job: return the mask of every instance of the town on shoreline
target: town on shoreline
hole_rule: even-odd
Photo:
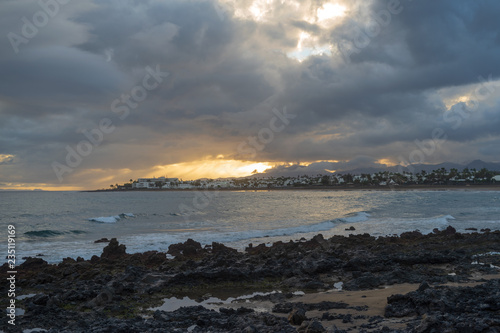
[[[391,190],[427,189],[479,188],[484,189],[491,188],[495,189],[500,188],[500,172],[488,170],[484,168],[480,170],[466,168],[461,171],[454,169],[448,170],[442,168],[430,172],[422,171],[417,173],[407,172],[398,173],[386,171],[373,173],[351,174],[333,174],[325,175],[319,174],[315,176],[307,175],[292,177],[276,177],[254,176],[239,178],[226,178],[210,179],[206,178],[186,181],[178,178],[171,178],[163,177],[130,179],[128,183],[110,185],[110,189],[101,189],[96,191],[167,190],[263,190],[304,189],[368,189]]]

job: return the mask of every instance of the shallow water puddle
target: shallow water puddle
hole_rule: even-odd
[[[23,316],[25,314],[25,310],[21,308],[16,307],[15,310],[15,316]],[[5,313],[10,314],[10,312],[8,308],[7,310],[6,308]]]
[[[238,303],[243,301],[250,302],[249,298],[250,299],[256,296],[265,296],[277,293],[281,293],[281,291],[274,291],[270,292],[255,292],[251,294],[239,296],[240,297],[229,297],[226,299],[222,299],[215,297],[210,297],[204,300],[196,300],[186,296],[181,299],[176,297],[164,298],[164,304],[159,307],[152,308],[148,309],[154,311],[159,310],[170,312],[168,311],[174,311],[182,307],[195,306],[202,306],[208,309],[213,310],[219,311],[220,308],[233,303]],[[266,308],[254,308],[255,311],[260,312],[264,312],[269,310]]]
[[[333,287],[335,288],[333,289],[328,290],[324,293],[338,292],[341,292],[343,289],[343,284],[345,283],[341,282],[337,282],[335,283],[334,283]]]

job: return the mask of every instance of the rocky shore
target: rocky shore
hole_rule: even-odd
[[[57,265],[50,265],[40,258],[29,258],[17,268],[16,296],[26,295],[16,301],[16,306],[25,310],[23,315],[18,314],[15,326],[8,324],[8,316],[1,317],[1,328],[8,333],[37,328],[53,332],[338,332],[500,332],[500,230],[459,234],[450,226],[445,230],[422,236],[417,230],[397,236],[376,238],[369,235],[336,236],[325,240],[321,234],[309,240],[278,242],[269,247],[263,244],[256,246],[249,245],[244,253],[217,243],[204,247],[192,240],[170,246],[168,254],[155,251],[137,254],[126,254],[126,247],[113,238],[100,256],[93,256],[90,260],[67,258]],[[219,299],[220,303],[207,307],[199,305],[165,309],[165,299],[186,300],[186,296],[197,304],[206,304],[209,299]],[[6,282],[8,268],[6,264],[0,267],[3,296],[9,291]],[[6,308],[9,300],[2,298],[1,307]],[[253,296],[253,292],[269,292]],[[251,295],[238,300],[239,295]]]

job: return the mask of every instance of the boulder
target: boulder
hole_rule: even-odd
[[[300,325],[306,320],[307,320],[306,314],[304,309],[300,308],[297,308],[292,310],[289,315],[288,318],[289,323],[293,325]]]
[[[195,241],[192,239],[188,239],[187,241],[183,243],[179,243],[170,245],[168,250],[167,253],[174,256],[179,256],[183,255],[186,256],[194,256],[202,252],[203,250],[200,243]]]
[[[216,254],[223,253],[237,253],[237,250],[226,246],[223,244],[215,242],[212,242],[212,253]]]
[[[93,299],[87,305],[91,308],[99,307],[112,302],[113,300],[113,292],[109,288],[105,288]]]
[[[107,238],[102,238],[100,239],[93,242],[95,243],[108,243],[111,241]]]
[[[400,236],[401,239],[406,239],[408,240],[421,238],[423,235],[419,231],[415,230],[416,231],[406,232],[402,233]]]
[[[321,333],[326,332],[326,331],[322,324],[316,320],[313,320],[309,322],[303,331],[305,333]]]
[[[254,248],[252,244],[250,244],[250,246],[245,249],[246,252],[253,255],[258,255],[269,251],[271,249],[266,246],[266,245],[262,243],[255,247]]]
[[[103,249],[103,253],[101,254],[101,258],[114,259],[118,259],[126,255],[126,246],[122,244],[119,244],[119,243],[116,238],[112,238],[107,246]]]
[[[20,265],[20,269],[23,270],[30,270],[39,269],[43,267],[48,265],[48,263],[44,260],[40,258],[36,258],[28,257],[25,261],[25,262]]]

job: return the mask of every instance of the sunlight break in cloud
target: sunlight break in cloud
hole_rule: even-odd
[[[337,17],[341,17],[345,16],[346,12],[346,7],[338,4],[330,3],[326,3],[320,8],[318,8],[317,13],[317,18],[319,22],[332,19]]]
[[[160,166],[156,166],[153,171],[149,174],[150,177],[165,175],[169,177],[175,177],[187,179],[208,178],[241,177],[248,176],[255,170],[260,173],[274,166],[271,163],[233,160],[217,159],[211,159],[209,160],[196,161]]]
[[[299,36],[296,50],[287,53],[288,56],[301,62],[310,56],[315,55],[323,55],[332,56],[332,47],[330,44],[320,43],[318,36],[314,36],[307,32],[301,30]],[[317,24],[325,29],[331,29],[336,24],[341,22],[337,19],[346,16],[347,7],[334,3],[325,3],[314,12],[313,15],[307,15],[302,18],[310,24]]]

